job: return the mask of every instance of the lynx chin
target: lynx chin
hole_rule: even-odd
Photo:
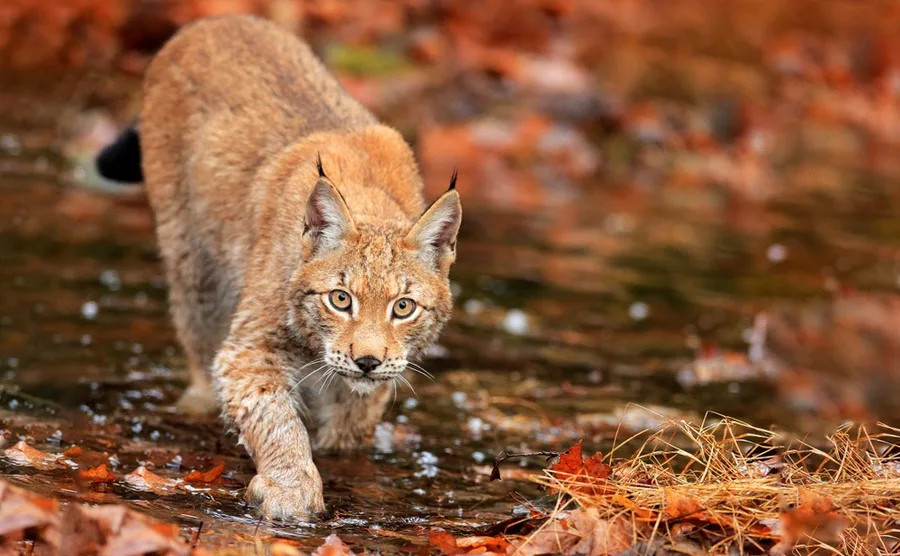
[[[311,450],[350,450],[366,446],[396,387],[407,382],[406,373],[424,371],[414,362],[436,338],[452,312],[448,274],[455,257],[461,209],[453,175],[448,191],[426,207],[422,181],[410,149],[397,131],[384,125],[344,91],[302,40],[273,24],[250,16],[223,16],[198,21],[182,29],[156,56],[146,73],[139,122],[101,153],[96,162],[102,175],[122,181],[143,181],[156,219],[156,230],[170,291],[171,315],[188,360],[191,384],[177,404],[182,411],[195,414],[221,412],[255,462],[257,471],[246,492],[267,519],[307,516],[324,509],[322,482]]]

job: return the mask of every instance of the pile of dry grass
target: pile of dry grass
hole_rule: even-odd
[[[775,554],[816,552],[853,555],[900,554],[900,430],[880,423],[874,426],[846,425],[827,438],[831,448],[824,449],[731,419],[716,417],[698,425],[682,421],[672,421],[655,430],[646,431],[616,445],[609,455],[590,457],[581,464],[580,447],[574,460],[571,451],[536,480],[561,494],[550,519],[533,532],[514,541],[518,554],[565,553],[613,554],[625,551],[641,554]],[[627,445],[638,449],[628,458],[616,457]]]

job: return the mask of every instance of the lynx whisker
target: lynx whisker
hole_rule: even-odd
[[[329,367],[329,368],[325,375],[324,374],[325,379],[319,389],[319,394],[322,394],[330,385],[338,374],[333,368]]]
[[[395,385],[396,387],[396,381],[399,381],[409,388],[415,397],[418,398],[418,396],[416,392],[411,384],[406,378],[401,375],[397,375],[394,380]]]
[[[411,362],[407,362],[407,367],[411,369],[414,372],[423,376],[427,378],[433,382],[435,381],[435,376],[419,365]]]

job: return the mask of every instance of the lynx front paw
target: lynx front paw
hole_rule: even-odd
[[[318,512],[324,511],[323,489],[321,479],[316,471],[314,477],[306,474],[288,486],[277,482],[264,475],[256,475],[251,481],[248,487],[246,497],[250,503],[258,503],[260,512],[265,519],[284,519],[308,517]]]

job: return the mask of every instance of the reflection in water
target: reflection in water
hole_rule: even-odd
[[[849,189],[841,203],[787,196],[777,204],[744,206],[714,190],[593,189],[523,211],[505,211],[473,191],[466,199],[467,214],[454,281],[457,314],[426,365],[439,376],[434,383],[416,382],[418,399],[403,391],[376,433],[374,448],[366,457],[319,456],[330,515],[322,522],[273,529],[278,535],[318,539],[339,526],[343,540],[373,547],[402,545],[405,541],[384,531],[409,531],[424,523],[455,529],[490,524],[508,516],[513,490],[533,499],[542,493],[522,481],[487,482],[490,458],[503,448],[524,451],[561,448],[580,437],[601,448],[619,429],[636,430],[669,418],[702,417],[706,410],[722,411],[751,422],[818,434],[843,418],[900,419],[897,399],[883,393],[897,387],[899,308],[897,297],[896,226],[890,218],[900,196],[870,183]],[[186,383],[185,367],[168,321],[164,286],[152,236],[151,217],[138,193],[102,194],[72,187],[54,146],[55,132],[49,123],[8,129],[0,141],[0,374],[0,417],[5,448],[22,439],[47,452],[59,453],[76,443],[86,452],[82,460],[41,471],[3,460],[0,472],[43,493],[96,502],[127,500],[158,517],[194,527],[202,520],[214,543],[252,537],[257,524],[240,491],[252,475],[251,462],[215,420],[187,422],[168,409]],[[87,489],[75,482],[72,467],[107,463],[120,476],[143,466],[166,478],[178,478],[221,461],[227,465],[222,484],[160,495],[137,490],[120,481],[105,489]],[[748,342],[759,350],[746,356]]]

